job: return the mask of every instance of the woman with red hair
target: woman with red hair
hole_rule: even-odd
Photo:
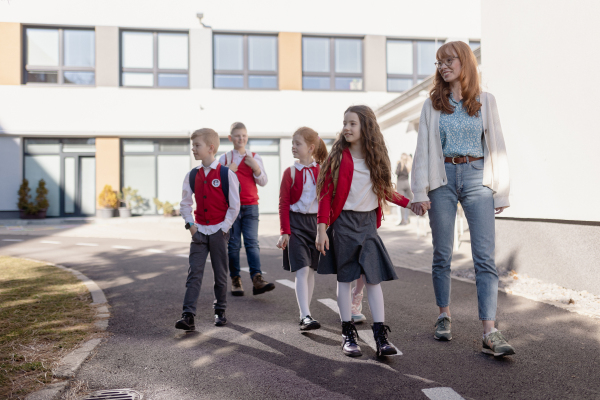
[[[451,286],[450,269],[453,249],[454,227],[458,202],[462,204],[469,226],[477,289],[479,317],[483,325],[483,337],[482,352],[499,356],[512,355],[514,351],[500,331],[495,328],[498,284],[498,276],[494,258],[495,246],[495,214],[501,213],[509,204],[509,180],[507,156],[495,99],[492,94],[481,91],[476,58],[466,42],[447,42],[438,49],[434,87],[424,105],[421,113],[416,151],[413,164],[411,186],[414,196],[412,207],[414,212],[421,214],[428,208],[434,248],[432,274],[435,295],[440,314],[435,324],[434,338],[443,341],[451,340],[450,290]]]

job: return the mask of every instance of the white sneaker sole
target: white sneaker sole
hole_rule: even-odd
[[[362,322],[366,321],[366,317],[362,314],[358,314],[360,315],[352,315],[352,321],[356,323],[358,322]]]

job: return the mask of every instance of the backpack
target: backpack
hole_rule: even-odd
[[[221,187],[227,203],[229,208],[229,181],[228,176],[229,168],[221,165],[220,169],[220,173]],[[194,194],[195,192],[195,182],[196,176],[198,172],[198,168],[194,168],[190,171],[189,178],[189,184],[191,189]]]

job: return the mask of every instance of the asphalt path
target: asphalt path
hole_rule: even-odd
[[[104,290],[110,306],[109,336],[82,367],[77,376],[93,389],[133,388],[143,393],[146,399],[497,399],[600,399],[600,326],[599,321],[516,296],[499,293],[498,326],[516,349],[516,356],[496,358],[481,353],[481,326],[478,320],[475,284],[452,280],[453,339],[450,343],[433,340],[433,325],[437,316],[430,274],[397,267],[398,281],[383,283],[386,309],[386,322],[392,330],[388,337],[403,355],[377,360],[370,332],[370,318],[366,293],[363,310],[368,322],[357,326],[361,335],[362,358],[348,358],[342,354],[339,317],[335,312],[335,276],[317,276],[311,312],[322,325],[321,329],[305,333],[298,331],[298,309],[293,289],[285,285],[294,281],[294,275],[281,268],[281,252],[275,249],[261,249],[261,258],[266,281],[276,282],[276,290],[253,297],[249,275],[244,273],[242,279],[247,294],[243,297],[228,296],[228,326],[219,328],[212,324],[212,271],[208,263],[198,305],[195,334],[174,329],[174,323],[180,316],[187,272],[187,244],[135,240],[41,236],[1,235],[0,254],[48,261],[76,269],[95,281]]]

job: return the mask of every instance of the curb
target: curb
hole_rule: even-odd
[[[24,258],[22,259],[51,265],[71,273],[85,284],[92,297],[92,301],[91,306],[95,307],[97,312],[95,326],[101,330],[106,330],[108,327],[108,320],[110,316],[108,308],[108,303],[103,291],[97,284],[79,271],[60,265],[38,260]],[[68,379],[73,378],[83,363],[91,353],[101,342],[103,338],[96,338],[86,342],[61,359],[56,369],[52,371],[55,378],[59,378]],[[31,393],[25,397],[25,400],[51,400],[55,398],[66,388],[68,381],[64,381],[48,385],[36,392]]]

